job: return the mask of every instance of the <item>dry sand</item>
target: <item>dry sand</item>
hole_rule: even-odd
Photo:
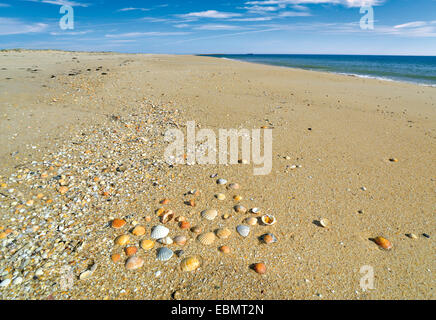
[[[434,299],[436,172],[436,88],[238,62],[207,57],[159,55],[137,55],[44,51],[2,51],[0,55],[0,226],[2,230],[0,248],[0,297],[4,299],[298,299]],[[164,163],[164,131],[169,128],[184,128],[186,121],[194,121],[204,129],[273,127],[273,167],[270,175],[254,176],[252,165],[178,165],[172,168]],[[145,226],[148,233],[141,237],[131,236],[133,246],[149,236],[150,228],[160,222],[155,212],[162,197],[172,201],[166,206],[208,232],[225,225],[234,233],[228,240],[219,239],[208,247],[201,246],[191,232],[180,230],[175,222],[169,222],[170,235],[183,234],[189,238],[181,258],[175,256],[166,262],[156,261],[154,249],[147,252],[140,248],[137,255],[145,260],[144,266],[134,272],[124,269],[125,253],[113,241],[117,235],[128,233],[135,223]],[[256,225],[245,240],[234,229],[247,215],[233,213],[229,220],[220,219],[222,214],[231,213],[234,193],[242,194],[246,208],[258,207],[277,218],[277,223],[270,227]],[[191,274],[179,270],[180,259],[193,254],[201,255],[202,267]],[[374,267],[375,289],[363,291],[360,286],[361,266]],[[241,185],[239,192],[231,192],[208,176],[214,174]],[[393,250],[381,250],[370,238],[383,235],[393,243]],[[212,222],[201,219],[199,212],[205,208],[217,208],[221,214]],[[192,209],[183,202],[194,197],[183,195],[192,188],[201,190]],[[271,231],[278,239],[277,243],[265,245],[257,237]],[[128,224],[118,231],[109,227],[112,218],[124,218]],[[262,261],[268,267],[265,275],[258,275],[249,266]],[[78,276],[93,265],[97,267],[88,280],[79,280]],[[331,228],[323,228],[314,223],[322,217],[331,221]],[[216,250],[224,243],[233,251],[226,256]],[[228,200],[220,202],[212,196],[223,191]],[[111,253],[121,253],[121,262],[112,263]],[[58,193],[61,183],[69,188],[65,195]],[[418,239],[407,238],[408,232],[416,234]]]

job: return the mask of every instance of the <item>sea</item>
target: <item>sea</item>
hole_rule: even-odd
[[[407,82],[436,87],[436,56],[399,56],[377,55],[329,55],[307,54],[210,54],[209,56],[277,66],[297,68],[318,71],[335,73],[368,78],[374,78],[383,80]]]

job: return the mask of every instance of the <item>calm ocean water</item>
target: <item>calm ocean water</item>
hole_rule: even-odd
[[[218,54],[209,56],[273,65],[299,68],[311,70],[329,72],[388,80],[402,81],[422,84],[436,86],[436,56],[390,56],[356,55],[278,55],[246,54],[242,55],[236,54]]]

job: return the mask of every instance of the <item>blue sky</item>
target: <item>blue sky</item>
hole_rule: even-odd
[[[158,0],[137,1],[85,0],[70,1],[52,0],[0,0],[0,48],[18,48],[163,53],[301,53],[368,54],[436,55],[436,0],[226,0],[220,1],[194,0],[190,1]],[[59,12],[62,5],[70,5],[74,10],[74,29],[62,30],[58,24],[63,15]],[[361,29],[360,21],[363,16],[360,12],[361,5],[372,5],[374,12],[374,29]]]

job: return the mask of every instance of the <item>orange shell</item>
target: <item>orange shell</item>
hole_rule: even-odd
[[[380,236],[379,236],[374,239],[375,243],[381,247],[382,248],[388,250],[392,248],[392,245],[390,241]]]
[[[119,228],[123,227],[126,223],[126,221],[122,219],[114,219],[111,224],[112,228],[118,229]]]

